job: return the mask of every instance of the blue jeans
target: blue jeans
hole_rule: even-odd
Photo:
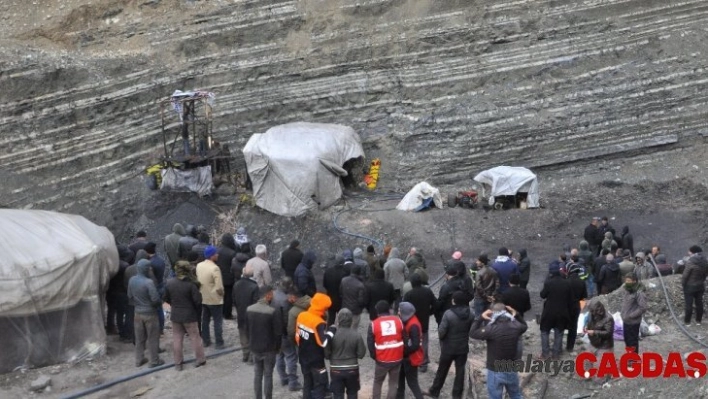
[[[508,394],[511,399],[523,399],[517,372],[495,372],[488,369],[487,372],[487,379],[486,383],[488,392],[490,399],[503,399],[503,391],[505,387]]]
[[[475,317],[479,318],[483,312],[489,308],[490,304],[490,303],[483,299],[475,298],[473,302]]]
[[[287,385],[291,388],[298,387],[297,365],[298,357],[295,345],[289,337],[282,337],[281,350],[276,357],[276,366],[282,385]]]
[[[210,323],[212,316],[214,320],[214,332],[216,345],[221,347],[224,343],[223,336],[223,314],[222,305],[202,305],[202,329],[201,333],[204,344],[205,347],[211,345],[210,330]]]
[[[596,287],[594,279],[594,276],[591,274],[589,274],[586,280],[585,279],[588,298],[592,298],[593,297],[597,294],[595,289]]]
[[[554,333],[554,339],[552,352],[550,345],[550,331],[541,331],[542,357],[550,357],[551,355],[555,357],[560,357],[562,350],[563,334],[563,330],[557,328],[553,329]]]

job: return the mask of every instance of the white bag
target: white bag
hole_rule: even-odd
[[[661,332],[661,328],[657,325],[653,323],[648,327],[648,334],[649,336],[654,335],[656,335]]]
[[[577,334],[579,335],[584,334],[584,329],[586,325],[589,314],[588,312],[584,313],[581,313],[578,318],[577,325]]]

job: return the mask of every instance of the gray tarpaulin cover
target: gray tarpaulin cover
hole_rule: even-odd
[[[213,187],[212,175],[211,170],[211,166],[204,166],[193,169],[184,170],[172,168],[166,168],[161,171],[162,177],[161,190],[181,192],[195,192],[202,196],[211,194]]]
[[[475,176],[473,180],[491,187],[490,200],[495,196],[516,195],[517,192],[528,193],[527,204],[528,208],[535,208],[539,207],[539,188],[536,175],[526,168],[522,167],[499,166],[484,171]]]
[[[80,359],[103,351],[105,344],[103,301],[110,277],[118,271],[119,261],[114,237],[106,228],[98,226],[79,216],[46,211],[1,209],[0,214],[0,245],[3,255],[0,259],[0,335],[3,339],[3,348],[0,352],[0,372],[10,371],[18,367],[41,366]]]
[[[262,134],[254,134],[243,149],[248,173],[252,181],[254,197],[257,205],[273,213],[285,216],[298,216],[318,207],[325,208],[331,205],[342,196],[340,177],[347,175],[342,166],[348,160],[364,156],[360,138],[352,128],[340,125],[298,122],[274,127]]]

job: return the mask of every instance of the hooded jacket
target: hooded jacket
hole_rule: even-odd
[[[317,291],[315,279],[311,270],[316,260],[316,254],[311,250],[307,250],[303,256],[302,260],[295,270],[293,277],[293,282],[295,287],[301,295],[307,295],[311,297],[314,296]]]
[[[129,300],[135,305],[135,313],[149,315],[157,315],[158,308],[161,304],[161,299],[153,280],[149,278],[148,274],[150,267],[150,262],[146,259],[141,259],[136,265],[137,273],[135,276],[131,277],[128,286],[127,292]]]
[[[338,326],[336,333],[332,339],[330,344],[325,347],[325,357],[330,360],[330,370],[349,370],[358,369],[358,359],[362,359],[366,354],[366,346],[358,331],[352,328],[353,316],[349,309],[344,308],[339,311],[337,316]]]
[[[173,225],[172,233],[166,236],[164,240],[164,248],[167,255],[169,261],[171,265],[175,265],[178,260],[180,260],[179,253],[179,242],[180,238],[186,235],[185,229],[179,222]]]
[[[345,269],[343,264],[339,262],[335,262],[335,264],[325,270],[323,278],[323,286],[325,289],[332,302],[331,308],[334,312],[341,310],[342,302],[340,290],[342,279],[348,275],[348,273]]]
[[[585,268],[587,273],[595,276],[595,259],[594,254],[590,251],[588,241],[582,240],[579,245],[579,249],[578,256],[584,263]]]
[[[378,314],[375,308],[376,303],[382,300],[386,301],[391,307],[395,300],[395,291],[392,284],[381,279],[374,278],[373,280],[366,283],[365,286],[367,290],[368,302],[367,306],[370,320],[374,320],[378,315]]]
[[[622,304],[621,313],[622,320],[624,324],[633,325],[640,324],[643,316],[647,309],[646,297],[643,291],[643,287],[641,283],[637,283],[636,287],[632,288],[624,287],[625,293]]]
[[[287,249],[282,252],[281,257],[281,267],[285,273],[286,276],[293,278],[295,271],[297,267],[301,262],[304,256],[303,252],[296,247],[292,247],[292,243]]]
[[[368,281],[370,278],[370,271],[369,266],[366,260],[364,260],[364,254],[362,248],[355,248],[353,252],[353,260],[355,265],[360,267],[361,271],[361,274],[363,281]]]
[[[295,336],[297,331],[296,326],[297,317],[298,317],[300,313],[305,312],[310,307],[311,301],[311,297],[306,295],[298,298],[292,305],[292,306],[288,312],[287,319],[287,337],[291,340],[294,345],[295,341]]]
[[[199,313],[202,303],[202,297],[198,287],[190,278],[190,276],[182,276],[169,279],[167,282],[164,296],[164,300],[171,305],[171,314],[170,318],[172,322],[183,323],[196,323],[199,317]]]
[[[520,280],[523,284],[525,281],[527,284],[530,279],[530,272],[531,262],[528,256],[526,249],[520,249],[519,252],[520,259],[519,260],[518,268]]]
[[[611,250],[612,247],[618,245],[614,240],[614,235],[610,232],[608,231],[604,233],[604,238],[601,244],[601,249],[606,249]]]
[[[188,230],[187,234],[179,238],[178,243],[179,247],[178,252],[178,259],[187,259],[187,254],[191,251],[193,247],[199,243],[196,237],[192,236]],[[191,234],[192,232],[193,234],[196,230],[193,226]]]
[[[708,272],[708,263],[702,251],[691,256],[685,263],[685,267],[681,279],[682,286],[685,290],[687,288],[698,289],[704,289],[706,279]]]
[[[353,274],[343,278],[339,288],[342,300],[342,308],[346,308],[354,315],[360,315],[367,305],[366,290],[364,284],[361,280],[361,277]]]
[[[408,268],[403,260],[400,259],[399,250],[395,247],[391,249],[387,262],[384,264],[385,280],[389,282],[393,285],[395,290],[401,290],[409,274]]]
[[[414,287],[404,295],[404,301],[412,304],[415,308],[415,314],[421,324],[422,329],[425,334],[429,329],[429,322],[430,316],[434,314],[437,299],[432,291],[429,287],[420,285],[419,287]]]
[[[621,278],[620,266],[613,262],[611,262],[602,266],[600,273],[599,279],[597,281],[599,285],[601,285],[603,294],[609,293],[619,288],[622,283]]]
[[[491,267],[498,272],[499,280],[499,292],[502,293],[509,288],[509,279],[512,274],[518,274],[519,270],[516,263],[508,256],[500,255],[496,259]]]
[[[325,361],[324,348],[329,344],[334,335],[337,327],[332,326],[327,330],[324,316],[332,303],[331,299],[325,294],[320,293],[316,293],[312,298],[309,309],[299,314],[296,321],[297,329],[297,333],[294,337],[299,348],[299,360],[302,367],[308,367],[316,369],[325,369]]]
[[[441,355],[454,355],[467,354],[469,351],[469,333],[474,318],[471,313],[469,306],[465,305],[455,305],[444,313],[441,321],[438,327],[438,333],[440,341]]]
[[[613,332],[614,334],[614,319],[603,309],[601,309],[602,304],[598,301],[592,301],[589,306],[589,315],[586,327],[587,330],[593,330],[593,334],[588,336],[592,346],[598,349],[612,349],[614,346]]]
[[[629,249],[630,251],[630,255],[634,257],[635,250],[634,252],[633,241],[633,235],[629,232],[629,228],[628,226],[624,226],[623,228],[621,237],[622,243],[621,247],[624,249]]]
[[[423,255],[417,252],[412,255],[409,254],[405,262],[409,270],[409,273],[414,273],[416,269],[420,268],[425,269],[426,265],[425,258],[424,260]]]
[[[232,235],[228,233],[224,233],[221,238],[221,245],[218,251],[218,257],[216,263],[219,268],[220,269],[224,286],[232,287],[235,282],[235,278],[231,270],[232,262],[236,254],[236,244]]]

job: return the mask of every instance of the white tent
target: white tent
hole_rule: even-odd
[[[426,182],[422,182],[415,185],[403,198],[396,207],[396,209],[401,210],[409,211],[418,209],[423,204],[425,200],[432,198],[432,201],[435,207],[442,209],[442,198],[438,189],[430,185]]]
[[[482,183],[484,189],[490,188],[490,202],[497,196],[515,195],[519,192],[528,194],[527,203],[527,208],[535,208],[539,207],[539,187],[536,175],[526,168],[522,167],[499,166],[494,168],[486,170],[476,175],[473,180]]]
[[[103,301],[110,277],[118,271],[119,261],[114,237],[106,228],[95,225],[81,216],[34,210],[14,210],[2,209],[0,213],[0,247],[4,248],[0,262],[0,336],[4,337],[4,349],[0,353],[0,373],[19,367],[41,366],[75,359],[102,351],[105,346],[105,336],[103,312]]]
[[[256,205],[273,213],[285,216],[298,216],[318,207],[325,208],[331,205],[341,197],[342,193],[340,178],[348,174],[342,167],[346,161],[364,156],[360,138],[352,128],[333,124],[319,124],[299,122],[276,126],[261,134],[254,134],[249,140],[243,150],[249,176],[252,182]]]

